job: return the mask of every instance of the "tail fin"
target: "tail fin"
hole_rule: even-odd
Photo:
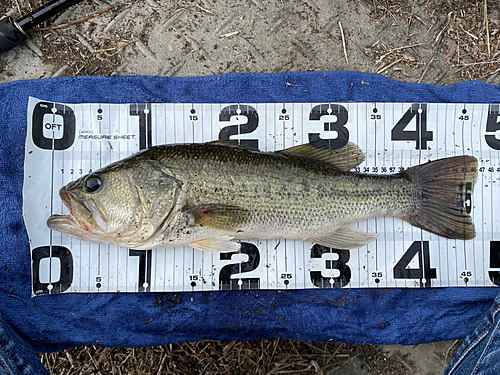
[[[411,212],[403,219],[415,226],[447,238],[468,240],[475,237],[475,228],[469,213],[472,207],[471,197],[477,175],[477,159],[472,156],[458,156],[438,160],[410,168],[401,174],[408,174],[421,190],[421,205]]]

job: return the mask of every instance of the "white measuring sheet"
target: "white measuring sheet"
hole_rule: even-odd
[[[479,287],[500,285],[500,121],[498,104],[376,103],[278,103],[218,104],[63,104],[29,98],[24,184],[24,216],[31,244],[33,295],[63,293],[203,291],[249,289],[436,287],[460,286]],[[338,146],[352,141],[366,153],[366,161],[354,170],[360,173],[389,174],[435,159],[467,154],[478,158],[478,177],[473,194],[467,185],[458,199],[472,216],[478,235],[471,241],[444,239],[393,217],[381,217],[350,224],[366,232],[380,234],[377,240],[359,249],[338,250],[296,240],[244,240],[240,253],[214,254],[183,247],[142,251],[76,240],[49,229],[45,222],[51,214],[68,214],[57,192],[60,188],[75,179],[151,146],[178,143],[200,143],[219,139],[230,140],[264,151],[275,151],[309,142],[324,140]]]

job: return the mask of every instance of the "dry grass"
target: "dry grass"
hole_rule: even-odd
[[[442,11],[447,13],[454,12],[450,18],[450,24],[446,32],[446,36],[456,42],[456,47],[452,54],[447,58],[451,66],[458,68],[456,72],[460,77],[469,80],[474,79],[478,79],[486,81],[490,76],[500,71],[500,22],[499,24],[500,3],[497,1],[459,1],[458,6],[447,1],[442,4]]]
[[[432,1],[420,2],[408,0],[368,0],[372,10],[371,16],[380,20],[390,18],[405,31],[406,46],[387,46],[380,44],[368,47],[371,51],[370,56],[376,61],[372,71],[381,74],[390,68],[394,70],[403,70],[401,63],[411,68],[420,68],[422,72],[419,83],[427,71],[426,68],[433,62],[436,55],[443,54],[455,76],[461,81],[477,79],[488,82],[500,72],[500,3],[496,0],[486,0]],[[410,50],[419,46],[432,50],[432,57],[424,63],[418,59],[418,54],[408,54]],[[427,14],[427,24],[413,11],[416,6],[424,8]],[[421,29],[426,33],[422,36],[419,32],[415,29]]]
[[[342,373],[342,367],[357,359],[359,366],[374,373],[393,374],[402,374],[406,367],[398,360],[385,357],[375,346],[334,343],[320,343],[300,342],[292,340],[274,339],[242,342],[201,341],[193,343],[167,345],[159,347],[139,348],[106,348],[91,346],[86,346],[50,354],[41,355],[42,362],[51,374],[69,375],[74,374],[118,375],[203,374],[217,375],[230,374],[234,375],[253,374],[257,375],[272,374],[323,374]]]

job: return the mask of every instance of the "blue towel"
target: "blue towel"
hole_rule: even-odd
[[[298,72],[277,74],[234,74],[204,77],[177,78],[136,76],[130,77],[79,77],[16,82],[0,86],[0,315],[38,351],[53,351],[84,344],[139,347],[206,339],[225,340],[245,340],[280,337],[300,340],[331,341],[383,344],[414,344],[459,338],[464,336],[478,317],[488,308],[498,291],[494,288],[379,289],[345,289],[277,291],[224,291],[220,292],[120,294],[71,294],[31,297],[30,250],[22,215],[23,158],[26,133],[26,110],[29,95],[49,101],[74,103],[201,102],[240,103],[255,102],[442,102],[477,103],[500,102],[500,87],[473,81],[446,87],[404,83],[371,74],[352,72]]]

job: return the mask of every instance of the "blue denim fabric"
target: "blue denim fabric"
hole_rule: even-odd
[[[22,339],[18,336],[10,326],[0,318],[0,375],[50,375],[43,366],[34,350]]]
[[[446,369],[444,375],[479,375],[500,374],[500,293],[495,299],[493,304],[489,310],[476,322],[473,328],[467,335],[462,345]]]

